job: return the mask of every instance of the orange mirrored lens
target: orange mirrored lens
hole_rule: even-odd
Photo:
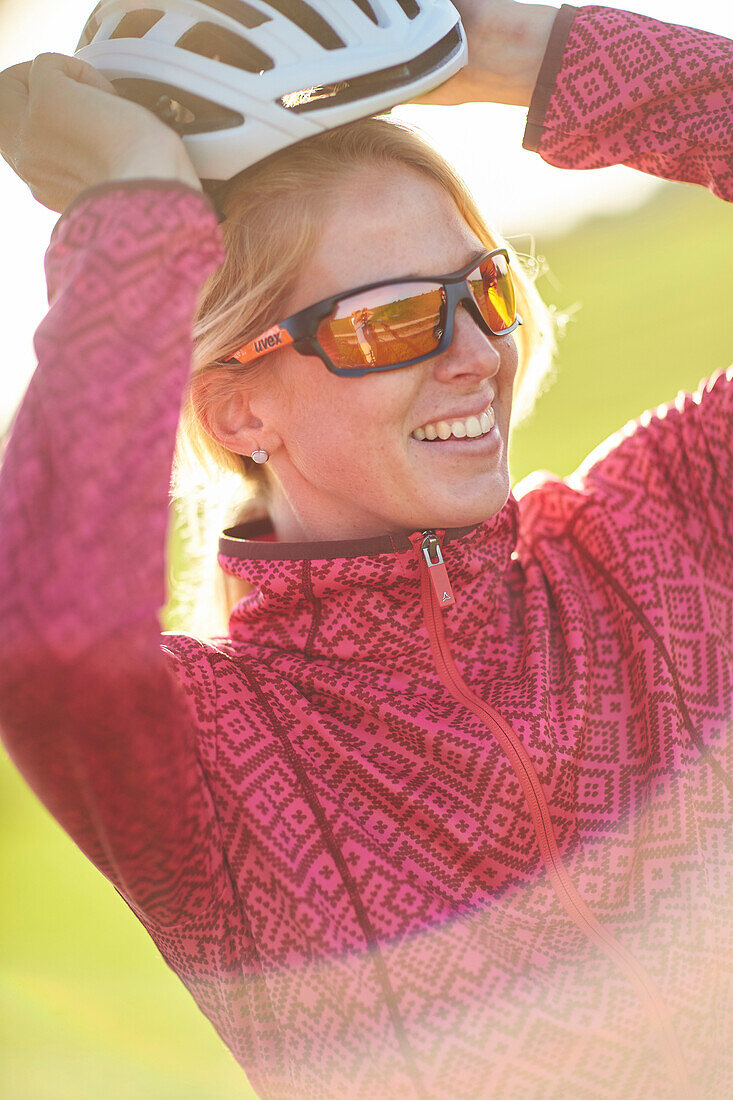
[[[425,355],[436,348],[442,335],[442,321],[445,300],[442,287],[429,283],[413,283],[380,287],[340,301],[333,314],[319,325],[316,338],[334,363],[341,367],[375,368],[393,365]]]
[[[445,324],[445,295],[442,285],[410,282],[379,287],[341,300],[330,317],[321,322],[317,330],[317,340],[334,364],[342,368],[382,368],[414,360],[435,350],[442,337]],[[485,261],[468,276],[468,283],[480,310],[492,330],[498,333],[510,327],[515,319],[515,298],[507,259],[500,254]]]
[[[515,296],[507,258],[500,253],[483,262],[477,269],[468,276],[468,282],[483,316],[494,332],[501,332],[512,325],[516,317]]]

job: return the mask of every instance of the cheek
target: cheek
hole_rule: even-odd
[[[519,357],[519,350],[513,335],[501,338],[507,342],[501,353],[499,380],[499,403],[498,408],[505,410],[508,419],[515,394]]]
[[[353,403],[337,384],[341,380],[329,373],[318,358],[293,355],[284,357],[277,388],[273,401],[273,419],[292,458],[300,465],[312,455],[314,459],[321,454],[328,454],[330,450],[341,447],[354,415]]]
[[[300,410],[292,425],[292,443],[303,461],[318,465],[329,480],[337,480],[349,470],[363,468],[374,453],[388,445],[389,425],[386,417],[371,403],[363,403],[347,394],[319,402],[311,408],[309,417],[304,409]]]
[[[373,468],[375,457],[394,447],[406,433],[414,387],[413,380],[384,375],[365,378],[340,378],[327,372],[319,360],[317,370],[304,372],[289,392],[282,425],[284,441],[291,459],[300,470],[321,482],[335,485],[346,482]]]
[[[510,335],[501,339],[506,340],[506,345],[501,352],[501,370],[505,375],[513,380],[515,378],[518,366],[519,351],[514,335]]]

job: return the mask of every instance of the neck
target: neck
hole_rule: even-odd
[[[281,490],[273,492],[268,511],[278,541],[290,543],[323,542],[374,537],[405,529],[358,507],[356,511],[348,502],[334,499],[326,512],[322,500],[311,500],[307,493],[300,493],[297,507],[291,497]]]

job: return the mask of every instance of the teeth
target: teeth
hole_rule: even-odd
[[[421,441],[426,440],[431,441],[437,439],[446,440],[451,437],[459,439],[467,438],[477,438],[490,431],[494,424],[495,418],[493,407],[489,405],[489,408],[478,416],[470,416],[463,420],[458,420],[451,422],[443,420],[439,421],[434,424],[427,424],[411,433],[414,438]]]

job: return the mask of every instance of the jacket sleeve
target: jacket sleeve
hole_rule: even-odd
[[[556,18],[531,102],[523,145],[557,167],[580,170],[621,163],[659,177],[705,185],[720,197],[733,201],[733,41],[706,32],[669,24],[628,12],[594,5],[579,7],[563,5]],[[674,401],[641,415],[595,449],[571,480],[573,484],[612,503],[619,511],[650,522],[659,535],[685,542],[709,577],[716,577],[729,593],[733,588],[733,367],[702,382],[695,393],[681,392]]]
[[[733,41],[704,31],[665,23],[638,14],[594,5],[579,7],[564,4],[556,18],[530,106],[523,144],[555,167],[586,170],[620,163],[662,178],[699,184],[726,200],[733,201]]]
[[[701,382],[695,393],[681,391],[673,402],[649,410],[598,446],[568,481],[574,487],[601,501],[617,515],[646,525],[658,546],[673,540],[691,556],[719,594],[719,614],[727,618],[726,637],[732,638],[730,616],[733,591],[733,366]]]
[[[162,644],[158,612],[165,603],[165,550],[171,466],[183,389],[190,372],[192,316],[204,278],[225,258],[216,216],[206,197],[177,181],[138,180],[99,185],[80,194],[56,224],[45,259],[50,309],[34,335],[37,366],[7,437],[0,474],[0,725],[10,757],[47,808],[140,917],[164,926],[176,925],[208,904],[213,890],[221,893],[225,872],[215,811],[208,791],[199,741],[215,729],[215,687],[209,646],[191,637],[175,658]]]

